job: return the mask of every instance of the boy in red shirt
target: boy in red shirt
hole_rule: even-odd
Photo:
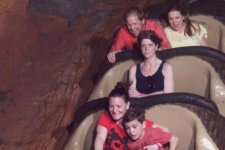
[[[145,120],[144,110],[143,110],[136,108],[130,108],[125,115],[123,120],[123,124],[127,133],[130,138],[128,141],[127,145],[129,150],[139,150],[148,149],[146,148],[153,150],[164,150],[164,145],[168,143],[169,143],[169,150],[175,150],[178,143],[178,138],[170,133],[169,132],[165,132],[163,131],[159,128],[146,127],[146,121],[148,120]]]

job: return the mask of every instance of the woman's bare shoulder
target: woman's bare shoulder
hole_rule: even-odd
[[[137,66],[136,64],[132,66],[131,65],[130,71],[135,71]]]
[[[165,62],[163,66],[163,70],[168,71],[168,70],[172,70],[172,66],[169,62]]]

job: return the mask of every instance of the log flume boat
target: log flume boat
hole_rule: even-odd
[[[218,63],[223,68],[225,64],[225,54],[221,51],[206,47],[195,46],[193,47],[189,47],[177,48],[166,51],[159,51],[157,54],[160,58],[169,61],[172,65],[174,69],[175,87],[175,93],[155,95],[139,99],[132,99],[132,105],[139,106],[146,110],[146,114],[147,118],[152,120],[157,123],[169,128],[169,130],[179,137],[180,141],[177,149],[188,150],[194,149],[199,150],[203,150],[208,149],[212,150],[221,149],[224,145],[225,136],[223,130],[225,123],[225,107],[224,103],[225,97],[224,91],[225,93],[224,77],[221,73],[216,71]],[[109,69],[98,82],[87,103],[80,108],[76,113],[71,137],[65,146],[64,150],[72,150],[77,149],[88,150],[92,148],[94,134],[95,134],[96,121],[100,113],[105,110],[107,103],[107,97],[109,93],[118,81],[127,81],[128,69],[133,65],[143,59],[138,51],[134,52],[127,52],[119,53],[116,55],[118,62]]]
[[[156,95],[139,99],[132,99],[132,104],[141,107],[146,110],[146,118],[150,119],[159,124],[168,127],[170,131],[179,137],[179,141],[178,150],[211,150],[224,149],[225,145],[225,132],[224,128],[225,124],[225,68],[225,41],[225,28],[223,24],[210,16],[196,14],[190,18],[203,24],[207,30],[208,34],[208,43],[211,48],[207,47],[194,46],[190,47],[176,48],[166,51],[159,51],[157,55],[162,59],[171,63],[174,69],[175,89],[175,93],[171,94]],[[143,58],[139,52],[124,52],[116,54],[117,63],[105,72],[96,85],[86,104],[83,105],[75,114],[74,120],[72,124],[71,136],[64,148],[64,150],[90,150],[93,146],[93,138],[95,134],[95,129],[98,116],[105,110],[107,103],[107,96],[117,82],[122,81],[126,82],[129,68],[140,61]],[[154,17],[154,10],[156,15],[157,15],[160,9],[155,5],[145,11],[149,14]]]

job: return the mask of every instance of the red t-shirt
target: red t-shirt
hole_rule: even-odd
[[[135,141],[129,140],[128,141],[128,149],[131,150],[143,150],[145,146],[151,145],[159,143],[159,144],[163,145],[169,142],[172,136],[172,134],[167,132],[162,131],[160,128],[158,128],[146,127],[145,130],[144,138],[143,136],[142,138]],[[159,148],[160,150],[164,150],[164,148],[162,147]]]
[[[126,27],[124,26],[125,27],[121,27],[116,36],[113,44],[111,48],[111,51],[127,50],[132,50],[137,49],[137,37],[136,37],[130,33]],[[162,40],[161,45],[162,47],[171,48],[170,42],[168,40],[163,28],[158,21],[153,20],[149,19],[145,19],[145,29],[143,30],[153,30]]]
[[[125,132],[123,128],[114,121],[111,117],[108,112],[107,113],[106,111],[102,113],[99,118],[98,121],[97,125],[100,125],[106,128],[108,133],[106,139],[105,143],[104,144],[104,150],[123,150],[127,149],[127,141],[128,139]],[[152,121],[147,121],[146,124],[147,127],[152,127],[153,123]]]

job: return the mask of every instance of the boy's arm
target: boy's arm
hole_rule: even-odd
[[[149,145],[144,147],[144,150],[159,150],[159,146],[156,144],[152,144],[154,145]]]
[[[178,137],[174,136],[172,136],[170,140],[170,145],[169,150],[175,150],[177,146],[179,140]]]

